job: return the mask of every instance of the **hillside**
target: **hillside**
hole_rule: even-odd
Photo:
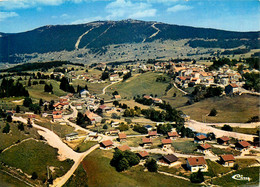
[[[126,51],[131,52],[130,50],[127,50],[127,46],[123,46],[123,53],[109,54],[110,46],[114,49],[120,47],[125,44],[130,44],[135,46],[132,52],[137,55],[143,53],[148,50],[155,50],[149,44],[157,41],[165,46],[164,42],[170,41],[187,40],[183,45],[190,46],[194,48],[198,47],[213,48],[219,47],[224,48],[234,48],[244,45],[250,48],[257,48],[259,32],[235,32],[212,29],[173,25],[163,23],[139,21],[135,20],[125,20],[121,21],[101,21],[84,24],[74,25],[49,25],[25,32],[13,34],[0,33],[0,62],[11,62],[9,63],[22,62],[25,58],[26,60],[35,59],[41,62],[44,57],[38,54],[46,54],[50,60],[60,60],[66,56],[68,60],[87,57],[93,55],[95,58],[99,55],[116,55],[118,58],[124,55]],[[158,56],[162,58],[165,56],[162,49]],[[148,44],[140,46],[144,51],[137,48],[136,44]],[[65,56],[64,51],[67,52]],[[172,43],[170,44],[177,45]]]

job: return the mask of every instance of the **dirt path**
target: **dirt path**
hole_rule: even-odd
[[[79,158],[81,154],[75,152],[63,142],[62,142],[61,138],[52,131],[48,129],[41,126],[37,125],[33,122],[32,121],[32,126],[37,129],[38,129],[38,133],[44,137],[47,141],[48,144],[53,147],[58,149],[59,158],[62,160],[64,160],[68,158],[73,160],[76,162]],[[13,120],[16,121],[20,121],[26,124],[27,124],[27,119],[25,119],[21,117],[17,117],[13,116]]]
[[[253,141],[254,137],[256,137],[257,136],[240,133],[227,131],[226,131],[211,127],[212,126],[209,126],[205,123],[198,122],[194,120],[187,121],[185,125],[192,128],[193,129],[197,132],[209,133],[212,132],[216,135],[216,137],[226,136],[231,137],[242,140]],[[226,124],[225,122],[224,124]]]
[[[165,175],[170,176],[181,179],[188,181],[191,181],[189,179],[181,176],[176,175],[169,173],[161,171],[158,171],[158,173]]]
[[[112,83],[103,88],[102,92],[103,93],[99,95],[102,95],[106,94],[106,89],[112,85],[121,81],[115,81],[117,82],[112,82]]]
[[[78,167],[79,165],[86,156],[96,149],[99,148],[99,144],[96,145],[92,147],[81,155],[79,159],[75,162],[71,168],[65,175],[54,180],[53,184],[52,186],[56,187],[60,187],[64,185],[69,179],[73,174]]]
[[[186,96],[188,93],[181,89],[177,87],[176,83],[174,81],[173,83],[174,87],[180,91],[181,92],[185,94]]]

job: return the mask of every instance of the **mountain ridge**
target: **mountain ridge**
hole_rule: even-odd
[[[111,45],[122,44],[147,43],[157,41],[165,41],[170,40],[174,41],[183,39],[198,40],[196,39],[209,40],[214,40],[228,42],[228,40],[237,40],[235,45],[231,47],[244,45],[248,47],[256,46],[260,32],[259,31],[253,32],[228,31],[209,28],[201,28],[164,23],[160,22],[136,20],[128,19],[129,20],[113,21],[96,21],[83,24],[65,25],[47,25],[29,31],[18,33],[0,33],[0,62],[10,62],[15,61],[19,62],[19,58],[14,57],[23,54],[59,52],[62,51],[72,51],[80,49],[100,49]],[[201,42],[195,42],[195,45],[193,42],[193,47],[197,45],[199,46]],[[242,41],[241,39],[245,39],[253,42]],[[204,47],[209,45],[202,44],[204,45]]]

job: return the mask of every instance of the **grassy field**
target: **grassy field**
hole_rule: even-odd
[[[71,160],[59,161],[57,157],[58,156],[57,151],[57,150],[42,142],[38,142],[34,140],[28,140],[30,141],[23,142],[17,146],[13,147],[10,149],[0,154],[0,161],[10,166],[21,169],[24,172],[30,175],[34,172],[36,172],[40,180],[41,179],[46,179],[46,170],[47,166],[52,167],[50,166],[55,167],[55,172],[53,173],[52,174],[54,178],[58,176],[61,176],[66,173],[73,163]],[[28,167],[28,163],[29,165],[31,167]]]
[[[213,184],[226,187],[235,186],[246,186],[250,185],[257,186],[259,185],[259,167],[250,167],[252,168],[247,168],[241,169],[232,173],[227,175],[220,178],[217,178],[212,181],[213,183]],[[231,177],[236,174],[239,174],[244,176],[245,177],[250,177],[251,179],[251,181],[248,181],[236,180]]]
[[[112,151],[105,151],[97,150],[88,155],[83,162],[83,166],[87,173],[88,179],[88,186],[100,186],[98,187],[106,186],[104,187],[111,186],[115,187],[124,186],[192,186],[192,184],[188,181],[183,180],[172,177],[167,176],[156,173],[144,172],[144,168],[140,166],[134,167],[125,172],[118,173],[115,168],[110,166],[110,161],[112,157]]]
[[[172,145],[175,150],[176,151],[177,151],[184,154],[192,154],[194,153],[199,154],[195,151],[197,148],[198,144],[194,143],[191,139],[185,139],[181,138],[183,139],[178,139],[173,141]]]
[[[209,176],[211,177],[218,176],[216,175],[226,173],[230,171],[231,171],[231,169],[227,167],[225,167],[217,163],[210,160],[206,160],[208,167],[208,172],[204,174]]]
[[[44,92],[44,84],[33,85],[29,87],[27,87],[28,91],[29,91],[30,97],[37,99],[42,99],[48,101],[58,99],[59,96],[63,96],[67,94],[67,93],[60,89],[59,86],[60,83],[54,80],[45,80],[48,84],[52,84],[53,88],[53,94],[50,94],[46,92]],[[33,83],[33,80],[32,81]]]
[[[26,187],[29,185],[26,185],[26,184],[11,176],[1,171],[0,172],[0,186],[7,187],[17,187],[17,186],[22,187]]]
[[[56,134],[62,138],[65,138],[65,135],[74,132],[74,128],[70,126],[66,125],[61,125],[58,123],[49,123],[51,122],[47,119],[43,118],[41,118],[41,121],[35,121],[36,124],[44,127],[54,131]]]
[[[233,132],[237,132],[247,134],[257,135],[257,130],[258,132],[259,128],[243,128],[233,127]]]
[[[168,103],[169,101],[169,103],[172,107],[176,108],[180,107],[185,106],[185,105],[189,99],[187,96],[186,96],[180,91],[174,87],[172,87],[167,93],[167,95],[162,97],[162,99]],[[173,97],[174,93],[176,94],[176,97]]]
[[[254,159],[236,159],[236,162],[239,166],[239,168],[246,168],[250,166],[258,163],[258,161]]]
[[[64,187],[83,187],[87,186],[87,174],[85,170],[84,169],[82,164],[80,164],[77,169],[71,177],[65,184]]]
[[[158,97],[162,97],[165,93],[165,90],[169,83],[168,82],[164,83],[160,82],[156,82],[156,78],[162,74],[158,74],[160,73],[147,72],[147,73],[142,74],[135,76],[134,76],[123,82],[118,83],[113,85],[107,89],[107,93],[111,95],[113,91],[118,91],[122,98],[131,98],[137,95],[143,96],[141,95],[146,94],[148,95],[153,94],[153,95],[157,94]]]
[[[87,142],[83,142],[78,145],[74,150],[81,153],[81,152],[85,152],[87,150],[98,143],[97,141],[85,141]]]
[[[214,154],[219,155],[228,154],[232,154],[236,156],[240,155],[242,153],[240,151],[232,149],[232,148],[223,149],[214,147],[212,147],[211,150]]]
[[[250,95],[240,95],[242,96],[228,97],[223,97],[219,98],[219,97],[205,99],[199,102],[192,105],[186,106],[179,108],[181,110],[186,114],[190,115],[192,119],[200,121],[202,120],[202,116],[204,116],[208,115],[211,109],[214,108],[216,109],[218,113],[217,116],[212,117],[208,116],[206,118],[206,122],[228,122],[232,123],[237,122],[241,122],[243,123],[248,121],[252,116],[256,116],[259,115],[259,97]]]
[[[16,143],[17,142],[21,141],[25,139],[32,138],[39,139],[40,137],[36,130],[33,128],[29,128],[25,126],[24,127],[24,131],[19,131],[17,127],[18,123],[9,123],[10,127],[10,131],[8,134],[2,133],[2,129],[5,127],[6,123],[2,121],[0,121],[0,149],[2,149],[2,150]]]

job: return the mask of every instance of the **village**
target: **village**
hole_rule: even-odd
[[[177,112],[177,121],[153,121],[153,118],[148,119],[144,111],[158,111],[162,113],[167,113],[169,109],[175,111],[163,99],[155,94],[144,94],[131,97],[121,96],[120,92],[109,88],[122,82],[127,82],[129,77],[137,77],[141,74],[150,72],[157,73],[156,82],[168,82],[183,93],[188,94],[185,89],[199,85],[223,87],[223,95],[239,95],[243,93],[259,94],[242,88],[241,75],[236,71],[225,66],[217,71],[206,72],[207,65],[202,65],[182,62],[178,63],[166,62],[160,62],[153,64],[131,63],[116,65],[108,65],[101,63],[92,65],[84,69],[64,68],[64,73],[54,71],[50,74],[55,78],[67,77],[70,85],[74,85],[80,81],[88,85],[104,85],[99,93],[89,91],[87,87],[79,87],[76,93],[69,93],[51,101],[43,101],[42,106],[45,110],[38,114],[31,112],[17,113],[13,110],[7,111],[7,115],[11,115],[14,121],[21,121],[39,128],[47,132],[44,137],[47,141],[51,141],[48,129],[55,133],[51,135],[60,140],[61,145],[57,145],[60,153],[67,158],[72,158],[77,166],[80,164],[81,159],[77,154],[88,154],[98,148],[102,151],[112,153],[116,151],[131,152],[138,156],[139,160],[138,165],[145,166],[151,159],[156,161],[158,172],[163,175],[175,177],[183,180],[190,181],[191,175],[200,172],[204,173],[204,184],[211,185],[213,179],[224,177],[229,174],[235,173],[238,169],[259,166],[260,162],[259,142],[256,135],[225,131],[218,126],[228,124],[235,127],[241,125],[249,126],[246,124],[224,123],[214,124],[197,122],[184,112]],[[71,175],[65,175],[53,181],[54,186],[64,184],[74,172],[77,167],[73,167],[67,172]],[[71,150],[69,154],[64,152],[63,145]],[[65,128],[75,129],[63,132]],[[255,127],[260,126],[256,122]]]

